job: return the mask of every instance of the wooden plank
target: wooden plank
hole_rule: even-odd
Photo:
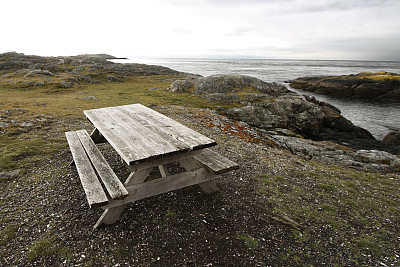
[[[169,134],[174,138],[189,145],[192,150],[194,150],[212,146],[216,145],[215,141],[195,131],[172,119],[164,115],[142,105],[138,104],[123,106],[124,109],[141,116],[158,127],[162,129]]]
[[[167,157],[155,159],[151,161],[147,162],[139,163],[134,163],[130,165],[125,166],[132,172],[140,170],[158,166],[159,165],[166,164],[172,162],[179,161],[183,159],[189,158],[201,153],[201,151],[197,150],[181,154],[175,154]]]
[[[122,200],[116,200],[110,201],[110,203],[101,208],[108,209],[122,205],[142,199],[161,194],[189,186],[212,180],[216,178],[216,176],[203,168],[201,168],[193,171],[181,173],[170,176],[153,180],[143,183],[131,185],[126,187],[129,193],[128,197]]]
[[[121,156],[128,162],[141,162],[166,155],[170,153],[178,153],[177,148],[165,141],[161,140],[147,129],[133,121],[133,120],[124,114],[118,111],[118,107],[104,109],[94,110],[96,119],[93,123],[106,138],[113,147],[117,147],[122,144],[129,148],[127,154]],[[116,133],[113,138],[108,137],[110,131],[114,134]],[[100,125],[105,126],[102,129]]]
[[[118,109],[122,112],[128,116],[134,121],[139,123],[144,127],[145,127],[150,130],[153,134],[157,135],[157,138],[160,139],[165,140],[169,143],[175,146],[179,151],[184,152],[191,150],[190,146],[181,140],[179,140],[176,136],[172,134],[153,122],[153,121],[149,120],[136,112],[133,110],[128,107],[130,106],[122,106]]]
[[[145,127],[145,125],[142,125],[142,121],[139,121],[125,113],[120,107],[112,108],[112,116],[118,120],[123,128],[125,133],[129,135],[133,133],[138,136],[145,145],[153,150],[158,152],[160,156],[182,151],[188,151],[190,147],[185,146],[181,143],[174,143],[160,135],[152,128]]]
[[[195,150],[216,145],[215,141],[159,113],[139,104],[97,109],[83,111],[88,118],[119,154],[128,165],[145,162],[156,158],[179,153],[183,153],[189,150]]]
[[[166,177],[170,175],[170,174],[166,165],[162,164],[163,165],[158,165],[159,170],[162,177]]]
[[[179,161],[184,168],[188,171],[191,171],[196,169],[202,167],[202,164],[200,162],[193,158],[188,158]],[[207,194],[209,194],[220,191],[219,190],[219,189],[216,185],[214,180],[210,180],[202,183],[199,183],[200,188]]]
[[[106,161],[104,157],[100,152],[86,131],[87,130],[80,130],[75,132],[76,133],[92,163],[103,182],[103,183],[112,199],[120,199],[126,197],[128,193],[124,186],[109,165]]]
[[[79,138],[75,132],[66,132],[66,137],[69,144],[70,148],[77,170],[90,207],[92,207],[106,203],[108,203],[108,199],[92,166],[80,141]]]
[[[103,224],[111,224],[115,223],[125,208],[127,204],[122,204],[122,205],[110,208],[105,208],[105,210],[94,226],[94,230],[98,227]],[[135,172],[131,173],[125,183],[125,186],[144,182],[146,178],[149,174],[151,172],[152,168],[147,168],[149,169],[145,169]]]
[[[220,155],[216,152],[215,152],[210,149],[204,149],[201,153],[193,157],[197,160],[207,169],[211,171],[216,174],[219,174],[234,170],[239,168],[239,165],[232,161]]]
[[[148,158],[149,154],[142,151],[138,148],[132,151],[132,143],[135,143],[135,140],[127,140],[125,136],[121,135],[121,131],[118,128],[114,121],[109,121],[105,120],[102,116],[97,113],[98,110],[86,110],[84,112],[87,117],[108,141],[113,148],[114,148],[124,161],[128,164],[134,159],[138,160],[142,160]]]

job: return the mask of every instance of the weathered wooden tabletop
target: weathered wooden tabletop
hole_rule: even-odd
[[[185,126],[180,123],[157,112],[140,104],[134,104],[122,106],[94,109],[83,111],[89,120],[118,153],[121,157],[128,165],[132,165],[175,154],[193,151],[216,145],[215,141]]]

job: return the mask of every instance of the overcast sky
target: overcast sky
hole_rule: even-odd
[[[400,0],[186,0],[115,0],[111,1],[71,0],[48,1],[42,0],[1,0],[0,5],[1,14],[0,18],[1,28],[0,53],[12,51],[28,54],[56,56],[61,55],[74,55],[88,53],[106,53],[118,56],[153,57],[201,57],[313,59],[400,60]]]

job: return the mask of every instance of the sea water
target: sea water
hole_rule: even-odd
[[[400,61],[363,61],[309,60],[286,60],[264,59],[167,59],[143,59],[131,57],[127,60],[120,60],[117,62],[126,63],[131,62],[165,66],[175,70],[205,76],[217,74],[230,74],[232,73],[253,76],[267,82],[277,82],[286,84],[288,86],[289,81],[299,77],[312,76],[346,75],[364,72],[378,72],[383,71],[396,73],[400,73]],[[381,139],[389,132],[395,130],[400,130],[400,103],[375,103],[358,100],[345,99],[309,93],[293,89],[289,87],[289,89],[302,94],[309,94],[313,95],[318,99],[329,103],[335,106],[341,110],[343,116],[350,120],[356,125],[369,130],[377,139]]]

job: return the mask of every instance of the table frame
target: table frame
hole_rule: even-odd
[[[96,228],[103,224],[112,224],[116,222],[128,203],[131,203],[141,199],[157,195],[178,189],[198,184],[204,192],[208,194],[219,191],[214,181],[217,176],[211,171],[206,169],[195,157],[203,152],[204,148],[216,145],[215,141],[203,136],[205,141],[200,143],[196,146],[189,147],[173,153],[165,154],[158,157],[143,159],[136,161],[127,161],[126,156],[120,155],[120,149],[116,148],[111,144],[120,156],[122,161],[131,173],[125,181],[124,186],[129,193],[127,197],[118,200],[110,199],[108,203],[100,208],[105,210],[94,226]],[[91,135],[92,139],[96,144],[106,142],[110,137],[102,134],[101,129],[95,128]],[[167,163],[179,162],[186,171],[176,174],[170,174],[167,169]],[[162,177],[154,180],[146,181],[146,179],[155,166],[159,169]],[[90,121],[95,125],[89,111],[84,111]]]

